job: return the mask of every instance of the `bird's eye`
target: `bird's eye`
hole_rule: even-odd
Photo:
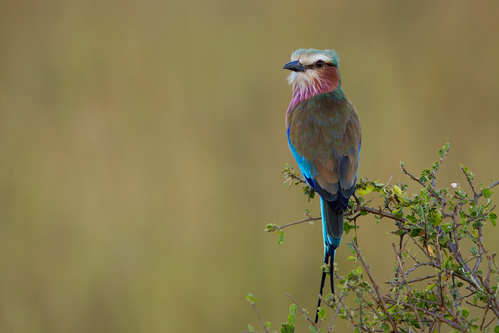
[[[316,62],[316,64],[318,67],[322,67],[324,64],[325,63],[321,60],[320,60]]]

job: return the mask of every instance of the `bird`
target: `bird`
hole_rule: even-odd
[[[335,50],[320,50],[312,49],[298,49],[292,53],[290,62],[286,63],[283,68],[291,71],[287,79],[293,90],[292,98],[286,113],[286,127],[289,147],[308,186],[312,187],[320,196],[324,250],[324,265],[330,263],[330,275],[331,291],[334,295],[333,267],[336,250],[340,245],[344,227],[343,215],[348,206],[349,199],[354,193],[358,171],[362,134],[359,117],[354,104],[349,101],[342,89],[339,68],[339,58]],[[316,324],[326,275],[323,270],[321,280],[318,305],[315,320]]]

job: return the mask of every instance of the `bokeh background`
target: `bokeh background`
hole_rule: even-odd
[[[468,165],[480,183],[499,179],[498,128],[499,82],[499,2],[487,1],[258,1],[73,0],[24,1],[2,0],[0,8],[0,332],[240,332],[250,323],[258,328],[258,319],[244,296],[250,291],[258,298],[261,314],[276,328],[287,319],[288,293],[309,309],[315,305],[322,259],[321,226],[301,225],[287,230],[284,244],[276,245],[277,237],[263,232],[265,223],[284,224],[302,219],[305,207],[318,214],[318,202],[307,203],[299,188],[285,188],[281,171],[286,162],[294,162],[287,146],[283,117],[292,94],[282,67],[296,48],[335,48],[339,54],[343,88],[359,113],[364,128],[360,175],[386,182],[393,173],[393,181],[408,181],[399,171],[400,159],[416,174],[437,159],[437,150],[446,142],[451,142],[451,152],[441,169],[440,186],[447,187],[453,182],[465,183],[458,163]],[[373,217],[362,219],[358,238],[374,273],[382,281],[393,269],[389,221],[376,225]],[[357,265],[346,261],[349,252],[344,248],[337,254],[340,270],[346,272]],[[490,250],[499,250],[497,229],[489,229]]]

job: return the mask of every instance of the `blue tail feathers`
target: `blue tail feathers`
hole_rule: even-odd
[[[335,210],[329,202],[321,198],[322,226],[323,230],[324,252],[324,264],[330,264],[330,276],[331,292],[334,293],[334,280],[333,276],[334,270],[334,265],[335,251],[340,245],[343,232],[343,212],[340,210]],[[321,278],[320,293],[322,298],[326,274],[324,271]],[[320,306],[321,300],[319,297],[317,308]],[[318,313],[317,311],[315,321],[317,324],[318,318]]]
[[[332,208],[330,203],[321,198],[322,225],[323,231],[323,237],[325,249],[325,257],[327,255],[334,256],[334,250],[340,245],[343,232],[343,212]]]

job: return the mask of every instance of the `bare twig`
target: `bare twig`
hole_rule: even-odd
[[[393,177],[394,173],[393,172],[389,179],[387,183],[386,182],[385,186],[388,186]]]
[[[358,208],[361,211],[365,211],[376,215],[380,215],[381,217],[385,217],[402,222],[408,222],[408,220],[404,218],[395,216],[395,215],[385,212],[380,209],[376,209],[369,207],[362,206]]]
[[[255,303],[253,302],[252,301],[252,305],[254,309],[254,310],[258,317],[266,333],[270,333],[270,332],[267,327],[264,321],[257,308]]]
[[[451,326],[460,330],[461,328],[458,324],[443,317],[437,314],[426,309],[415,306],[415,309],[419,311],[423,312],[437,319],[441,322],[444,322]],[[400,301],[397,303],[397,301],[389,299],[386,299],[386,302],[394,304],[400,304],[406,306],[404,307],[413,308],[413,305],[405,303],[406,302],[400,302]]]
[[[404,166],[401,166],[402,172],[407,175],[413,180],[415,181],[423,187],[427,189],[431,196],[436,197],[434,198],[439,198],[439,195],[429,186],[428,186],[422,182],[417,178],[411,174],[406,170]]]
[[[361,262],[376,292],[378,297],[377,301],[385,314],[389,320],[389,321],[392,326],[394,332],[398,332],[397,327],[392,318],[391,317],[390,313],[387,308],[383,297],[380,293],[379,288],[376,283],[370,271],[368,266],[366,264],[363,257],[360,252],[355,242],[351,243],[357,254],[357,255]]]
[[[312,221],[321,220],[321,217],[318,217],[316,218],[311,217],[309,218],[299,221],[291,223],[281,226],[276,226],[277,231],[278,230],[281,230],[287,227],[303,223]]]
[[[484,325],[486,326],[482,328],[486,329],[492,322],[496,321],[496,318],[492,318],[492,320],[491,320],[486,324],[488,325]],[[484,319],[485,321],[485,316]]]
[[[306,310],[304,310],[292,296],[288,294],[284,294],[288,297],[295,303],[305,317],[311,324],[313,327],[319,331],[319,327],[313,322],[307,314]]]
[[[395,253],[399,269],[401,273],[402,280],[405,284],[409,301],[409,303],[413,305],[413,308],[415,313],[422,332],[424,332],[423,326],[418,312],[415,308],[415,306],[412,302],[412,294],[410,290],[409,285],[406,278],[400,256],[400,252],[398,252],[394,243],[392,243],[393,248]]]
[[[338,305],[335,311],[335,313],[332,320],[329,325],[328,328],[327,332],[329,333],[332,332],[333,326],[333,325],[338,314],[340,310],[340,308]],[[330,305],[324,300],[323,299],[324,303]]]
[[[431,275],[417,278],[406,282],[410,283],[418,282],[428,279],[433,278],[438,276],[438,274],[434,274],[436,275]]]

